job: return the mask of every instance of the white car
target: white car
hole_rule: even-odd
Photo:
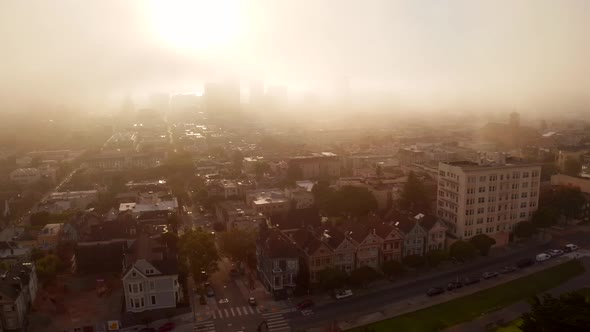
[[[536,261],[539,262],[545,261],[550,259],[551,257],[550,255],[545,253],[541,253],[536,256]]]
[[[556,257],[560,256],[564,254],[564,251],[557,249],[552,249],[545,252],[546,253],[548,254],[552,257]]]
[[[566,244],[564,248],[566,252],[570,252],[578,250],[580,248],[577,245],[573,244]]]
[[[350,297],[353,295],[352,291],[349,289],[345,290],[341,290],[337,292],[336,293],[335,295],[336,299],[342,299]]]

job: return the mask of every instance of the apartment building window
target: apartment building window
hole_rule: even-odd
[[[511,195],[511,199],[513,199],[513,200],[518,198],[518,194],[515,193]]]
[[[477,218],[477,224],[482,224],[483,222],[483,218]]]
[[[530,177],[529,176],[529,173],[527,172],[523,172],[523,176],[521,177],[526,178]]]
[[[525,202],[521,202],[520,207],[521,208],[526,208],[527,207],[527,203]]]
[[[486,176],[480,176],[480,180],[481,182],[485,182],[486,180]]]
[[[504,178],[503,174],[500,174],[500,180],[503,180]]]
[[[489,189],[490,192],[492,192],[496,191],[496,186],[490,186]]]
[[[535,207],[536,206],[536,202],[530,202],[529,205],[531,207]]]
[[[496,197],[493,196],[488,198],[488,202],[495,202],[496,201]]]
[[[485,197],[479,197],[478,199],[478,203],[484,203],[485,201]]]
[[[532,173],[532,177],[538,177],[539,176],[539,172],[537,171],[533,171]]]
[[[154,290],[155,288],[155,282],[153,281],[151,281],[149,282],[150,290]]]
[[[477,228],[476,231],[476,235],[482,234],[482,228]]]
[[[485,192],[486,188],[484,185],[483,187],[479,187],[479,193],[481,193]]]
[[[526,216],[526,212],[521,212],[519,216],[521,217],[519,218],[525,218]]]
[[[521,198],[527,198],[528,196],[528,192],[522,192],[521,194]]]
[[[512,177],[512,179],[519,179],[520,177],[520,172],[513,172]]]
[[[528,188],[528,182],[524,182],[523,184],[522,182],[522,188]]]
[[[536,191],[532,191],[534,192],[531,192],[531,197],[536,197],[537,196],[537,192]]]
[[[471,176],[467,179],[468,181],[466,182],[470,183],[474,183],[476,182],[476,178],[475,176]]]
[[[152,305],[156,305],[156,297],[152,295],[151,298],[151,303]]]
[[[512,189],[518,189],[519,185],[517,183],[513,183],[512,185]]]
[[[493,206],[489,207],[488,208],[488,212],[495,212],[495,207]]]

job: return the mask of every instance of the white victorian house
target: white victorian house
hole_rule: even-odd
[[[174,308],[181,301],[182,293],[179,285],[176,261],[157,261],[149,262],[143,259],[139,259],[126,272],[122,277],[125,293],[126,307],[128,312],[141,312],[147,310],[167,308]]]

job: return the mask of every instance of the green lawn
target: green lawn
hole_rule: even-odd
[[[508,325],[507,326],[496,329],[495,332],[522,332],[518,327],[522,322],[522,318],[521,320],[520,318],[513,321]]]
[[[467,321],[472,320],[487,312],[493,311],[553,288],[577,275],[585,272],[582,264],[575,259],[562,264],[504,284],[441,304],[372,324],[368,326],[351,330],[360,332],[367,327],[372,331],[376,332],[383,331],[425,332],[436,331]]]

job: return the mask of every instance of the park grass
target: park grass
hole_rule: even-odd
[[[483,314],[497,310],[516,302],[526,299],[555,287],[568,280],[584,272],[584,268],[578,260],[572,260],[567,262],[506,283],[498,286],[427,308],[351,330],[360,332],[367,328],[371,331],[378,332],[394,331],[423,332],[438,331],[476,318]]]

